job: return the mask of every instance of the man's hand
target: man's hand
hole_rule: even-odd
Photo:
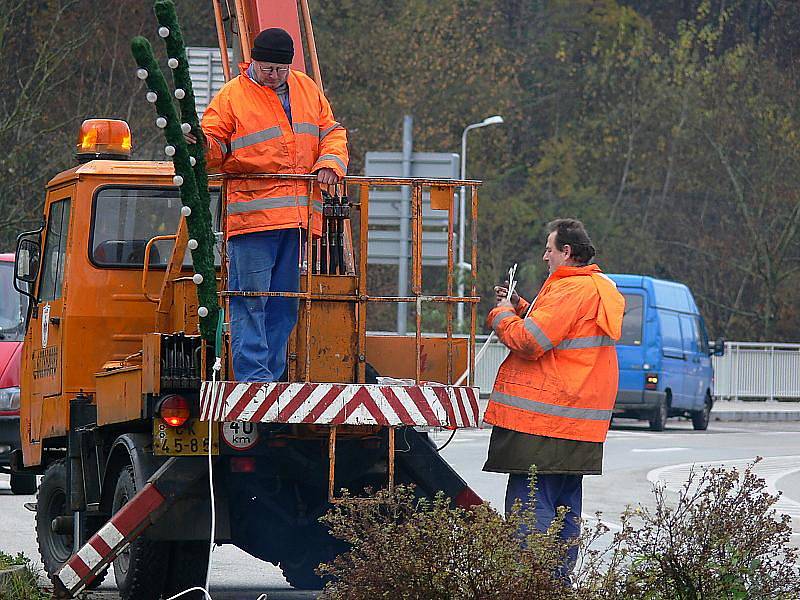
[[[514,310],[514,307],[511,302],[504,298],[506,297],[504,295],[503,298],[499,300],[498,300],[496,308],[497,307],[508,308]]]
[[[333,185],[338,183],[340,178],[333,169],[329,168],[321,168],[317,173],[317,178],[318,182],[322,184]]]
[[[505,301],[508,294],[508,281],[504,281],[503,285],[495,286],[496,300],[498,307],[503,299]],[[512,293],[509,303],[516,311],[520,300],[520,296],[515,292]]]

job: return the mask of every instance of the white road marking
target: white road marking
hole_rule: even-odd
[[[673,452],[674,451],[685,451],[690,449],[687,447],[668,447],[664,448],[635,448],[631,449],[631,452],[644,453]]]
[[[800,472],[800,455],[765,457],[755,466],[753,473],[765,480],[766,490],[771,494],[775,495],[782,494],[774,507],[778,513],[790,516],[794,532],[800,535],[800,502],[788,497],[777,489],[777,482],[781,479],[794,473]],[[654,469],[647,473],[647,479],[654,484],[664,484],[669,491],[679,492],[685,483],[692,469],[699,472],[706,468],[722,467],[731,468],[735,467],[741,470],[753,462],[754,458],[675,464]]]

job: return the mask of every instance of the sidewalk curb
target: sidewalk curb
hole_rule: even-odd
[[[752,411],[722,410],[718,411],[712,410],[710,417],[712,421],[727,422],[783,422],[800,421],[800,410],[782,411],[764,411],[766,410]]]

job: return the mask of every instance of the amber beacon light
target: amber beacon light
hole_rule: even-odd
[[[109,119],[88,119],[82,123],[77,141],[76,152],[77,157],[80,162],[96,159],[124,160],[130,158],[132,145],[130,129],[126,121]]]

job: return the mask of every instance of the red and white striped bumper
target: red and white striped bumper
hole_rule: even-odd
[[[201,390],[201,419],[221,422],[242,421],[272,423],[297,423],[335,425],[428,426],[456,428],[475,427],[479,426],[478,388],[435,385],[386,386],[370,384],[213,382],[205,381]]]
[[[165,498],[152,484],[148,484],[124,506],[75,554],[67,561],[58,573],[58,577],[68,591],[73,595],[78,594],[123,550],[150,524],[150,514],[165,502]]]

